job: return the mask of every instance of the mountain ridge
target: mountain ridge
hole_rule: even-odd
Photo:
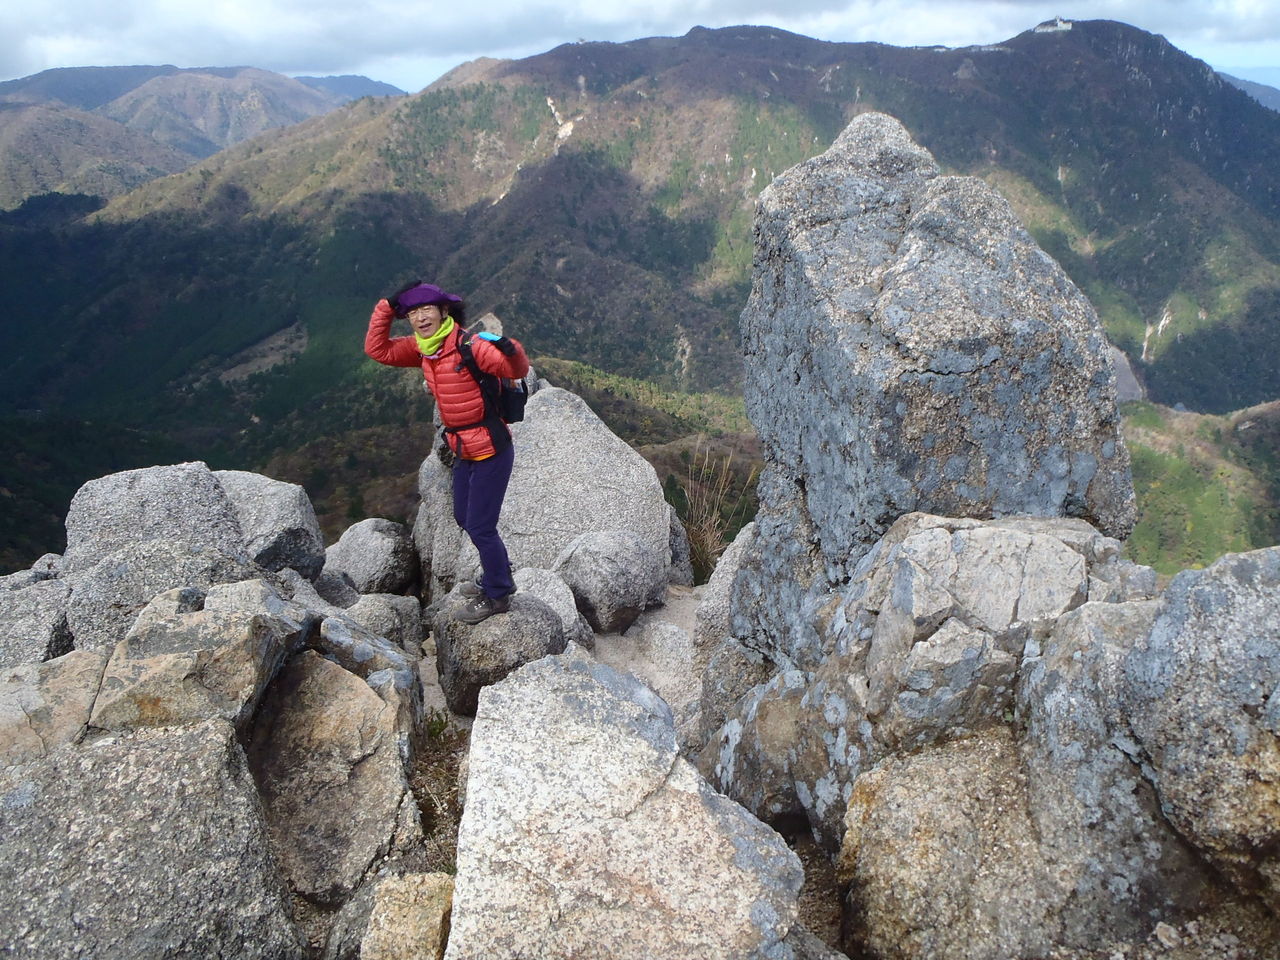
[[[234,181],[246,188],[253,211],[276,212],[353,192],[403,194],[443,214],[483,218],[484,206],[506,201],[532,167],[574,151],[590,166],[618,169],[640,195],[669,218],[705,226],[715,242],[690,283],[699,295],[742,297],[749,260],[749,212],[755,193],[784,168],[819,151],[856,111],[879,108],[901,118],[950,171],[982,176],[1006,193],[1030,229],[1095,301],[1113,338],[1138,364],[1158,400],[1225,411],[1280,395],[1280,382],[1257,370],[1266,385],[1251,393],[1216,382],[1210,349],[1201,346],[1208,328],[1246,361],[1259,336],[1275,338],[1268,305],[1280,283],[1280,177],[1270,159],[1280,147],[1280,119],[1162,38],[1110,21],[1090,21],[1060,34],[1025,32],[1001,44],[957,49],[902,49],[879,44],[836,44],[762,27],[691,30],[685,37],[569,45],[519,61],[490,61],[460,68],[417,95],[397,102],[380,137],[297,168],[315,148],[305,140],[342,120],[255,140],[251,150],[219,155],[206,165],[114,203],[100,217],[118,221],[165,209],[198,214],[209,184]],[[292,173],[271,186],[252,167],[259,152]]]
[[[108,198],[122,194],[153,178],[177,172],[223,149],[275,128],[328,112],[358,96],[396,90],[359,77],[297,79],[252,67],[181,68],[156,66],[59,68],[0,84],[0,207],[17,207],[24,199],[48,191],[94,193]],[[84,144],[94,145],[86,162]]]
[[[1280,397],[1280,329],[1273,304],[1280,303],[1280,175],[1266,159],[1280,153],[1280,118],[1162,39],[1120,24],[1095,20],[1049,36],[1028,31],[1001,44],[952,50],[828,43],[770,28],[729,28],[615,44],[570,44],[524,60],[466,63],[413,97],[362,100],[223,150],[181,173],[145,185],[77,224],[51,216],[0,228],[0,270],[14,308],[0,326],[0,404],[7,408],[106,420],[176,438],[229,465],[257,466],[340,433],[402,427],[424,444],[419,384],[373,376],[358,349],[372,300],[414,277],[429,277],[465,295],[475,314],[494,310],[537,357],[559,357],[680,390],[736,390],[740,366],[736,318],[747,295],[754,197],[776,174],[822,150],[854,114],[874,109],[894,113],[949,172],[980,176],[1002,191],[1039,242],[1087,293],[1155,400],[1220,414]],[[286,363],[229,385],[212,376],[229,357],[294,326],[306,332],[306,349]],[[341,464],[328,486],[343,488]]]

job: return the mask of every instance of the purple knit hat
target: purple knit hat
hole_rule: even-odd
[[[427,283],[421,283],[400,294],[396,299],[397,306],[395,311],[398,317],[405,317],[410,310],[419,306],[432,304],[441,305],[453,303],[463,303],[462,298],[446,292],[437,286]]]

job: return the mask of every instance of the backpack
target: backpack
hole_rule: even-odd
[[[486,418],[495,413],[506,424],[523,421],[528,389],[526,379],[514,380],[483,372],[475,361],[471,345],[472,336],[466,336],[458,341],[458,351],[464,365],[479,385],[485,404]]]

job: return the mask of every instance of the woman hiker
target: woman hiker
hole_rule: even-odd
[[[478,581],[465,583],[460,590],[468,598],[458,618],[470,624],[509,610],[509,595],[515,591],[507,552],[496,526],[512,470],[514,452],[509,427],[500,419],[493,404],[487,409],[480,385],[464,361],[459,345],[468,340],[477,368],[499,378],[520,379],[527,374],[530,362],[518,341],[484,332],[471,337],[465,329],[465,311],[462,299],[432,284],[416,282],[374,305],[365,340],[365,354],[383,365],[402,367],[421,366],[426,382],[437,403],[448,447],[456,459],[453,466],[453,506],[455,520],[467,533],[479,553],[483,573]],[[413,330],[412,336],[390,337],[392,320],[406,317]]]

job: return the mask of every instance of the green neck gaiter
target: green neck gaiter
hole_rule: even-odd
[[[445,321],[433,335],[424,338],[415,331],[414,336],[420,353],[425,356],[433,356],[439,349],[447,337],[455,328],[453,317],[446,317]]]

